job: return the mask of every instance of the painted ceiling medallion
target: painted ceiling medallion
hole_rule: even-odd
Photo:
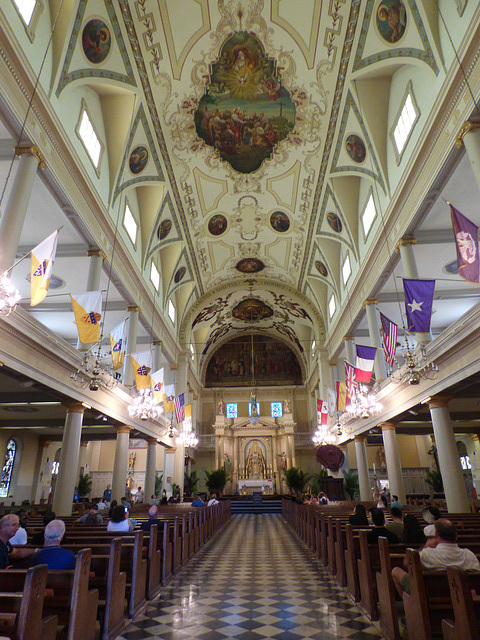
[[[342,223],[339,217],[336,213],[332,212],[328,212],[327,215],[327,221],[329,225],[333,230],[334,231],[338,233],[341,233],[343,228]]]
[[[243,300],[234,307],[232,311],[232,316],[236,319],[245,322],[250,322],[262,320],[273,316],[273,309],[261,300],[254,298],[248,298]]]
[[[281,211],[277,211],[272,213],[270,218],[270,222],[273,229],[280,233],[287,232],[290,226],[290,221],[287,215]]]
[[[172,221],[168,219],[162,221],[157,232],[159,240],[162,240],[166,238],[170,232],[172,227]]]
[[[345,144],[347,152],[350,157],[355,163],[360,164],[364,162],[366,157],[366,150],[365,145],[362,139],[358,136],[354,134],[350,134],[346,139]]]
[[[82,35],[82,45],[86,58],[93,64],[99,64],[103,62],[109,54],[111,46],[111,36],[109,28],[102,20],[95,19],[89,21],[84,27]]]
[[[131,172],[136,175],[142,172],[146,165],[148,160],[148,149],[144,146],[137,146],[130,155],[129,160],[129,167]]]
[[[383,0],[378,8],[376,18],[376,24],[381,37],[387,42],[391,44],[397,43],[402,37],[406,29],[407,19],[407,13],[405,5],[402,0]]]
[[[256,258],[244,258],[237,263],[236,268],[239,271],[243,273],[256,273],[261,271],[265,268],[265,264],[260,260]]]
[[[316,261],[315,262],[315,266],[319,273],[324,277],[328,277],[328,271],[326,265],[322,262],[318,260]]]
[[[180,267],[175,274],[174,278],[174,282],[177,283],[178,283],[182,280],[185,275],[186,271],[186,268],[184,267]]]
[[[226,231],[228,224],[227,220],[225,216],[221,214],[214,214],[210,219],[208,223],[208,230],[211,235],[216,236],[222,235]]]
[[[277,74],[275,61],[265,55],[263,44],[253,35],[241,30],[225,41],[218,59],[211,64],[210,82],[199,104],[194,116],[197,135],[220,153],[221,158],[229,163],[233,169],[241,173],[250,173],[258,169],[266,158],[270,158],[274,149],[294,128],[296,109],[289,92],[283,87]]]

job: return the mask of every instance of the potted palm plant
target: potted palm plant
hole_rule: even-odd
[[[298,496],[301,495],[310,479],[311,475],[296,467],[291,467],[293,468],[283,470],[287,486],[291,492]]]

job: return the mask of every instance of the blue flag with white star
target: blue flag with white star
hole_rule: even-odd
[[[406,279],[404,277],[403,282],[405,297],[405,305],[408,330],[417,333],[428,333],[430,330],[435,280]]]

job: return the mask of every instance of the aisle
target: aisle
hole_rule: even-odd
[[[344,595],[344,591],[331,580],[313,556],[279,515],[238,515],[232,517],[223,530],[200,551],[147,609],[144,615],[139,615],[118,640],[183,640],[189,638],[200,640],[258,640],[272,637],[276,640],[298,640],[305,638],[324,640],[347,638],[354,640],[377,640],[380,636]]]

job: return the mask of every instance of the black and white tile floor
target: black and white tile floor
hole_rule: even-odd
[[[300,640],[305,638],[323,640],[348,639],[353,640],[377,640],[382,637],[357,608],[346,598],[345,593],[328,575],[314,556],[279,515],[235,515],[219,533],[201,549],[187,565],[128,627],[117,640],[227,640],[231,638],[237,640]]]

